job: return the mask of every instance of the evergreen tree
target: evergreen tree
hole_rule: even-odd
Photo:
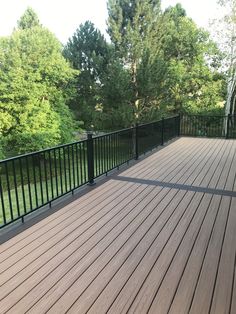
[[[100,31],[95,28],[94,24],[87,20],[84,24],[81,24],[74,34],[69,40],[64,49],[64,55],[70,62],[73,68],[80,71],[80,75],[77,77],[76,84],[77,93],[74,99],[71,103],[71,107],[75,113],[78,119],[84,121],[85,127],[90,128],[95,123],[94,118],[96,108],[102,101],[101,97],[102,81],[109,60],[110,52],[109,46]]]
[[[163,57],[161,51],[161,41],[163,34],[161,20],[162,18],[159,0],[108,0],[108,32],[125,67],[129,69],[131,80],[130,84],[133,92],[131,104],[133,112],[134,120],[138,121],[147,118],[148,109],[158,109],[158,97],[161,91],[161,81],[165,72],[165,66],[163,62]]]

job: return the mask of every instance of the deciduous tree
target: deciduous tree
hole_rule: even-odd
[[[59,42],[51,32],[38,24],[36,16],[29,8],[18,23],[19,28],[15,29],[10,37],[0,38],[0,133],[4,142],[5,152],[9,151],[12,153],[22,153],[40,149],[58,144],[67,142],[73,140],[74,122],[66,103],[70,94],[70,83],[75,74],[62,55],[62,48]]]

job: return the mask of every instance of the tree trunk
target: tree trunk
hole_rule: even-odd
[[[132,105],[133,106],[134,116],[134,121],[137,123],[139,121],[140,115],[140,103],[138,91],[137,76],[137,62],[138,61],[134,60],[131,65],[132,78],[132,82],[134,91],[134,101]]]

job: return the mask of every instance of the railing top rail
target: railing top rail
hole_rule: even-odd
[[[196,117],[211,118],[227,118],[227,115],[210,115],[194,114],[181,114],[181,116],[188,117]]]
[[[139,124],[139,127],[146,126],[154,124],[158,122],[161,122],[162,119],[158,119],[160,120],[155,120],[155,121],[147,123]],[[176,115],[169,117],[165,117],[164,120],[168,120],[171,119],[176,118],[180,115]]]
[[[41,154],[47,152],[52,151],[56,149],[60,149],[61,148],[70,146],[85,142],[88,140],[86,139],[82,140],[69,143],[56,146],[52,147],[37,151],[29,153],[19,155],[12,157],[6,159],[0,160],[0,166],[3,163],[10,161],[12,161],[18,159],[25,158],[31,156],[38,155],[36,154]]]
[[[129,127],[131,128],[127,128],[111,132],[101,135],[97,135],[92,138],[94,139],[101,138],[115,134],[126,132],[134,129],[136,127]]]
[[[0,160],[0,165],[10,161],[12,161],[37,155],[37,154],[41,154],[52,151],[56,149],[58,149],[74,145],[85,142],[88,140],[86,139],[78,141],[77,141],[70,143],[60,145],[44,149],[33,152],[15,156],[6,159]],[[93,137],[94,139],[101,138],[115,134],[117,134],[129,131],[134,129],[136,127],[129,127],[131,128],[126,128],[112,132],[107,133],[102,135],[98,135]],[[162,120],[158,120],[148,123],[138,125],[141,126],[146,126],[154,124],[161,121]],[[164,119],[166,120],[177,117],[177,116],[178,115],[166,118]]]

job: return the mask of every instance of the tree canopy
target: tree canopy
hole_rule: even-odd
[[[221,54],[215,43],[210,38],[209,33],[202,29],[197,27],[195,23],[187,16],[185,11],[179,4],[174,7],[168,7],[164,13],[164,22],[166,31],[163,38],[163,47],[165,59],[168,69],[168,75],[165,84],[164,92],[165,96],[165,103],[169,106],[176,112],[183,111],[198,113],[203,113],[212,112],[221,108],[224,91],[224,78],[220,73],[219,69],[221,64]]]
[[[78,122],[83,123],[83,128],[104,131],[128,127],[138,122],[150,121],[164,116],[181,112],[210,114],[223,112],[226,95],[226,77],[228,86],[228,97],[226,112],[234,112],[236,100],[235,41],[235,0],[221,0],[221,3],[230,8],[223,22],[228,24],[224,55],[205,30],[198,27],[179,3],[162,11],[160,0],[108,0],[107,6],[108,10],[107,30],[109,41],[90,20],[80,25],[64,47],[52,33],[41,25],[38,17],[32,8],[28,8],[19,20],[11,36],[0,38],[0,157],[27,152],[71,141],[77,133]],[[222,68],[227,68],[227,75],[223,72]]]
[[[151,1],[147,0],[127,0],[123,1],[119,0],[108,0],[108,33],[123,64],[129,70],[130,76],[130,84],[132,92],[132,97],[130,103],[133,113],[133,121],[140,121],[149,113],[154,109],[158,107],[158,95],[160,92],[161,80],[165,72],[165,67],[163,60],[162,52],[160,52],[162,32],[160,1],[156,0]]]
[[[62,46],[51,32],[32,21],[38,20],[29,8],[19,22],[19,28],[15,29],[11,36],[0,39],[0,75],[1,79],[0,84],[0,133],[4,140],[5,152],[10,151],[16,153],[22,153],[47,147],[72,140],[72,133],[75,128],[72,116],[66,104],[70,94],[70,89],[69,85],[75,74],[61,54]],[[34,18],[28,20],[29,16]]]
[[[77,119],[84,121],[86,127],[91,127],[94,123],[94,116],[96,107],[101,103],[101,93],[103,76],[107,66],[109,57],[109,46],[100,31],[95,28],[94,24],[87,20],[84,24],[81,24],[64,48],[63,54],[70,62],[73,68],[80,71],[80,75],[77,76],[76,83],[77,94],[71,103],[71,107],[76,113]]]
[[[30,7],[28,7],[17,23],[17,28],[20,29],[27,29],[32,28],[36,26],[40,26],[40,22],[38,17],[34,10]]]

